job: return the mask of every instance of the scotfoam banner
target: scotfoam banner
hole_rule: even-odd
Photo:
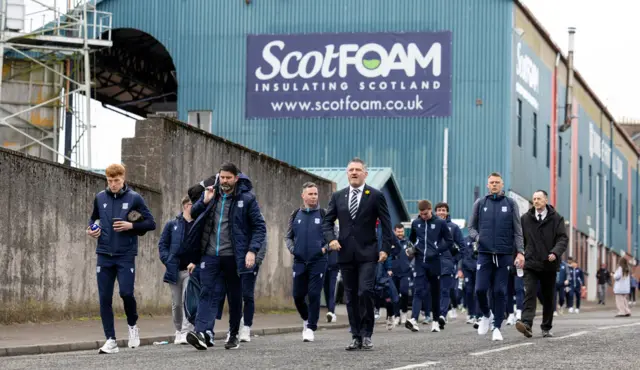
[[[426,117],[451,115],[452,83],[451,32],[302,34],[298,35],[247,35],[246,86],[246,118],[354,117]]]

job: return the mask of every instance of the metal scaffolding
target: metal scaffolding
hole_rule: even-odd
[[[111,35],[112,20],[111,13],[96,10],[95,0],[0,0],[0,50],[3,56],[0,66],[2,77],[0,81],[0,131],[0,139],[14,146],[2,145],[24,152],[36,147],[49,156],[40,156],[56,161],[62,160],[66,163],[77,167],[91,169],[91,100],[92,94],[91,62],[92,52],[112,46]],[[7,141],[9,132],[18,133],[23,141],[17,144]],[[61,131],[65,134],[64,149],[60,151],[58,139]],[[41,17],[43,23],[35,25]],[[28,14],[27,9],[37,9]]]

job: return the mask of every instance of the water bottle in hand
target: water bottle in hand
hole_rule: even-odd
[[[521,266],[520,267],[520,263],[518,263],[516,264],[517,272],[517,276],[519,277],[523,277],[524,273],[524,272]]]

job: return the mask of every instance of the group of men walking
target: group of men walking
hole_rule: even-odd
[[[320,293],[325,290],[328,306],[327,321],[336,321],[334,291],[338,269],[342,276],[351,336],[346,350],[372,350],[376,308],[380,299],[387,301],[388,325],[403,324],[412,331],[418,331],[418,319],[422,310],[433,319],[431,331],[438,332],[446,327],[448,310],[455,305],[455,278],[464,279],[465,297],[469,320],[482,336],[492,328],[492,340],[502,340],[500,329],[508,306],[507,298],[513,288],[514,269],[524,269],[524,308],[515,327],[526,336],[531,337],[538,287],[543,305],[542,335],[549,338],[555,306],[556,276],[567,242],[563,218],[549,205],[545,191],[534,192],[532,208],[521,217],[516,203],[504,194],[501,175],[493,172],[488,178],[489,194],[474,202],[466,240],[457,225],[450,220],[448,203],[437,203],[434,215],[431,201],[423,200],[418,203],[419,215],[412,222],[408,241],[401,224],[392,226],[385,196],[378,190],[366,184],[367,166],[361,159],[353,158],[346,167],[349,186],[332,194],[326,211],[318,204],[318,187],[311,182],[301,185],[302,206],[290,213],[284,244],[293,257],[293,298],[302,321],[303,342],[314,342],[320,311]],[[215,320],[220,318],[225,297],[229,306],[229,328],[225,349],[237,349],[241,341],[249,341],[254,309],[253,294],[259,267],[266,253],[266,226],[249,178],[231,163],[224,163],[217,174],[190,188],[182,203],[182,212],[165,225],[159,244],[160,259],[166,267],[164,281],[171,284],[177,343],[188,343],[201,351],[214,346]],[[134,260],[137,253],[137,237],[155,228],[155,223],[142,198],[124,184],[124,166],[112,165],[107,170],[108,188],[97,195],[87,234],[98,239],[98,281],[102,319],[107,340],[100,353],[117,353],[111,305],[114,281],[118,279],[130,328],[129,347],[139,346],[136,309],[133,294]],[[195,317],[188,321],[183,312],[184,298],[189,276],[199,274],[200,290]],[[412,284],[412,312],[408,318],[408,296]]]

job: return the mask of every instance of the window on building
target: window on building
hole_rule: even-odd
[[[615,187],[612,188],[611,199],[611,206],[610,211],[612,219],[615,219],[616,208],[615,205],[616,198],[615,195],[616,191]]]
[[[622,192],[620,192],[619,195],[619,203],[618,207],[619,217],[619,224],[622,224]]]
[[[562,142],[562,137],[560,136],[558,136],[558,165],[557,176],[560,177],[561,177],[562,173],[562,151],[563,147]]]
[[[212,111],[188,111],[188,124],[203,130],[210,133],[212,132]]]
[[[583,159],[581,155],[579,157],[579,193],[582,194],[583,192]]]
[[[589,200],[591,200],[592,193],[593,187],[593,185],[591,183],[593,179],[593,174],[591,172],[591,165],[589,165]]]
[[[632,218],[631,229],[633,235],[636,231],[635,226],[636,224],[637,223],[632,221],[635,219],[634,214],[634,207],[632,203],[631,208],[631,220]]]
[[[522,145],[522,102],[519,98],[517,101],[517,142],[519,147],[523,146]]]
[[[537,156],[537,114],[535,113],[533,113],[533,157],[536,158]]]
[[[549,168],[550,166],[550,131],[551,133],[550,125],[547,125],[546,132],[546,167]]]

